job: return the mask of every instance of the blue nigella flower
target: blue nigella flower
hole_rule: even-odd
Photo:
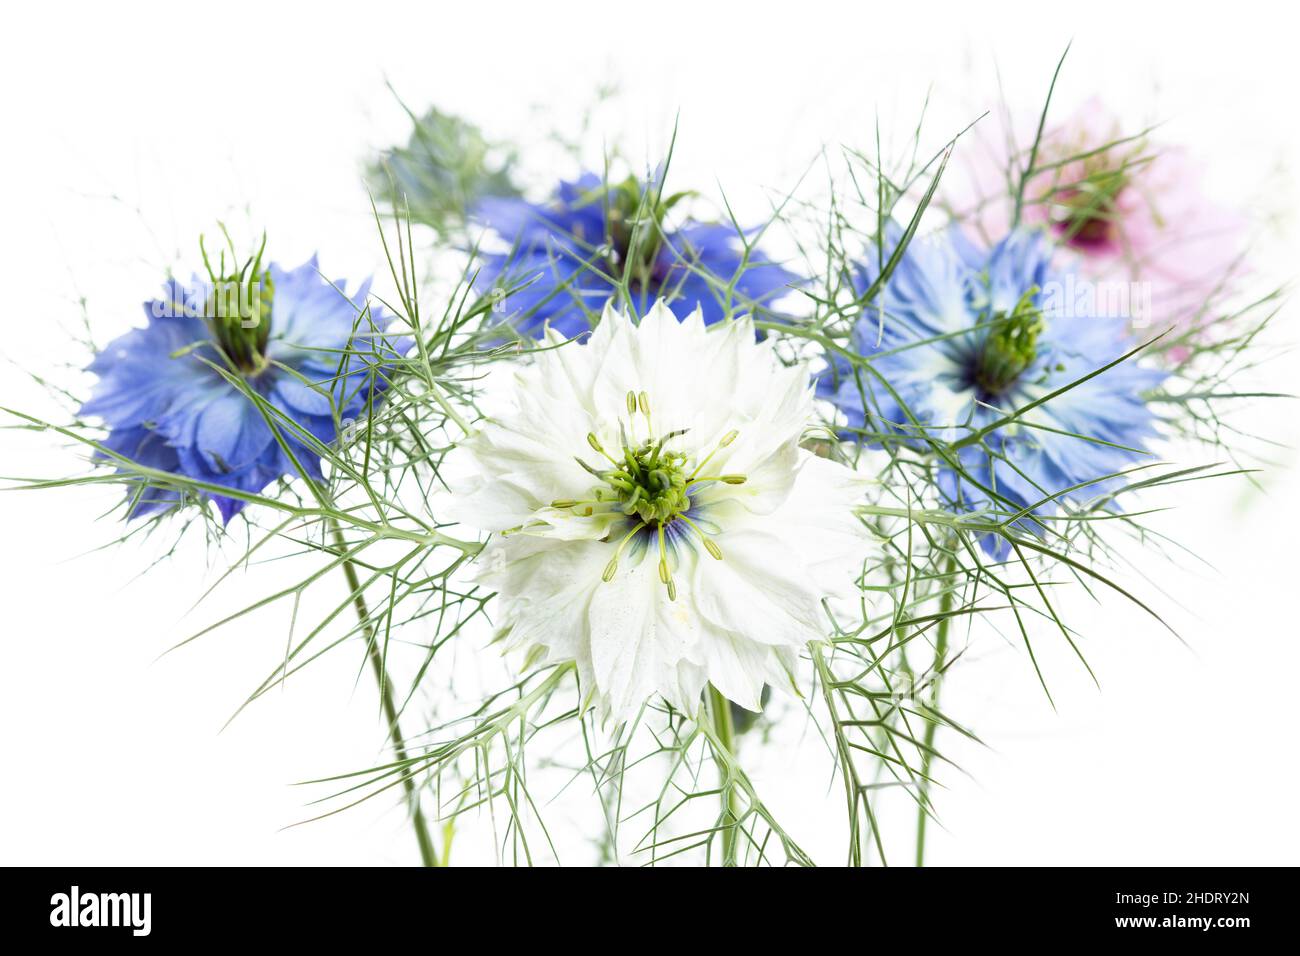
[[[322,443],[333,443],[343,422],[360,418],[376,405],[388,384],[388,372],[406,343],[381,334],[392,317],[366,303],[369,281],[349,296],[319,275],[316,257],[292,270],[273,264],[261,269],[261,254],[233,275],[209,274],[209,282],[195,276],[188,285],[171,278],[164,284],[165,298],[144,303],[147,325],[112,340],[87,368],[100,378],[80,414],[99,417],[110,430],[104,447],[147,467],[254,494],[284,475],[321,480],[320,457],[309,445],[308,433]],[[179,491],[136,483],[131,491],[130,517],[165,510],[182,502]],[[233,497],[211,494],[225,522],[239,512],[245,503]],[[270,407],[266,413],[226,375],[241,381]],[[296,467],[274,436],[268,415],[302,468]]]
[[[990,250],[979,249],[956,230],[910,243],[886,284],[855,325],[851,348],[866,358],[898,398],[867,370],[855,377],[848,361],[837,357],[819,380],[818,391],[844,412],[851,426],[925,451],[925,436],[951,442],[976,433],[1015,411],[1108,365],[1135,348],[1123,315],[1101,314],[1116,311],[1094,285],[1051,267],[1052,245],[1038,232],[1014,231]],[[1144,458],[1145,443],[1156,435],[1157,418],[1143,397],[1162,382],[1165,375],[1130,358],[1068,390],[957,451],[962,473],[950,466],[940,468],[938,486],[950,505],[962,511],[989,508],[1005,515],[1033,506],[1040,517],[1056,510],[1043,500],[1082,484],[1062,498],[1084,502],[1118,486],[1113,476]],[[863,294],[880,273],[876,261],[855,266],[854,283]],[[989,552],[1004,558],[1010,547],[1000,538],[986,534],[981,542]],[[1029,516],[1016,523],[1023,530],[1042,533],[1043,524]],[[898,227],[891,227],[883,260],[898,240]]]
[[[690,309],[700,306],[706,325],[718,321],[726,315],[727,286],[735,280],[730,299],[731,311],[761,314],[768,303],[781,296],[800,278],[755,249],[745,261],[736,230],[729,225],[688,222],[675,229],[664,221],[668,210],[686,194],[666,196],[656,201],[657,185],[653,183],[645,191],[635,178],[608,185],[595,175],[587,172],[574,182],[561,182],[551,202],[539,205],[514,197],[488,197],[475,206],[474,218],[512,246],[508,252],[484,253],[474,289],[483,295],[509,293],[500,306],[523,336],[540,335],[546,323],[568,338],[590,329],[599,318],[604,303],[616,294],[615,282],[626,274],[635,311],[643,315],[660,296]],[[525,289],[509,290],[532,279]],[[644,226],[636,229],[639,210]]]

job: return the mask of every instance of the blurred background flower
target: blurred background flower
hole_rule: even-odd
[[[591,172],[560,183],[550,202],[537,204],[515,197],[486,197],[473,212],[474,218],[510,246],[507,251],[485,252],[475,283],[476,291],[499,298],[500,308],[522,336],[539,336],[547,323],[568,338],[594,327],[604,303],[625,289],[634,311],[642,315],[661,297],[690,310],[701,308],[706,325],[732,314],[770,315],[770,305],[800,279],[751,244],[757,237],[730,224],[668,221],[668,214],[688,193],[664,195],[659,177],[644,185],[634,177],[608,184]]]
[[[488,140],[475,124],[432,107],[418,117],[407,108],[413,129],[406,143],[385,150],[366,172],[370,191],[399,215],[409,215],[412,220],[430,226],[444,238],[464,223],[466,214],[485,196],[519,196],[512,174],[515,157],[511,150]]]
[[[1117,116],[1097,99],[1088,100],[1065,122],[1045,129],[1020,204],[1020,223],[1045,229],[1062,247],[1084,277],[1133,283],[1135,300],[1143,304],[1130,315],[1132,329],[1146,339],[1173,327],[1165,346],[1179,346],[1179,336],[1203,323],[1233,290],[1244,269],[1247,235],[1246,217],[1211,200],[1203,190],[1203,169],[1181,148],[1156,141],[1149,130],[1126,131]],[[957,218],[972,217],[972,224],[985,238],[1002,236],[1014,222],[1021,175],[1030,160],[1031,142],[1015,142],[1011,135],[981,132],[958,155],[967,161],[949,188],[949,201]]]

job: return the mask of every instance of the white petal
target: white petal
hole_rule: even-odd
[[[704,669],[710,683],[728,699],[753,712],[762,711],[761,698],[763,686],[767,683],[771,674],[772,649],[740,636],[718,631],[703,643]]]

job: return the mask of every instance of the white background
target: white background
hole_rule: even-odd
[[[358,173],[371,150],[405,138],[408,128],[384,78],[419,110],[430,103],[473,118],[495,136],[536,140],[548,123],[573,126],[599,82],[618,81],[623,94],[592,133],[637,158],[660,152],[680,111],[675,185],[728,194],[750,216],[762,216],[768,189],[786,190],[824,145],[870,147],[877,110],[885,128],[907,132],[930,86],[935,139],[997,104],[998,78],[1013,109],[1032,114],[1065,42],[1075,41],[1059,91],[1063,110],[1095,94],[1133,120],[1168,119],[1162,135],[1207,159],[1212,192],[1267,219],[1256,261],[1261,289],[1288,279],[1295,260],[1294,197],[1279,170],[1297,158],[1293,37],[1272,23],[1271,7],[1242,3],[1168,15],[1139,4],[922,6],[794,4],[502,4],[452,12],[433,4],[313,4],[24,5],[11,11],[0,72],[0,259],[6,284],[1,403],[56,417],[58,407],[20,369],[87,384],[55,369],[83,357],[72,342],[81,299],[100,343],[135,323],[167,264],[193,268],[196,236],[220,217],[269,229],[280,262],[297,262],[319,247],[326,272],[360,278],[383,263]],[[117,532],[98,518],[116,493],[84,489],[0,494],[0,863],[412,863],[415,852],[400,810],[375,802],[323,823],[283,830],[307,814],[297,780],[367,765],[384,753],[370,678],[348,654],[334,655],[221,730],[225,719],[282,653],[282,619],[223,631],[159,660],[161,652],[222,610],[239,608],[267,592],[269,578],[242,576],[215,607],[186,613],[219,562],[194,541],[152,568],[162,542],[96,550]],[[1295,613],[1300,507],[1291,451],[1281,447],[1259,493],[1240,481],[1190,485],[1157,503],[1178,505],[1162,526],[1211,564],[1169,568],[1148,557],[1154,583],[1127,579],[1156,598],[1189,647],[1118,601],[1069,603],[1103,687],[1097,691],[1065,651],[1043,650],[1058,708],[1049,708],[1021,651],[988,645],[950,686],[948,702],[990,745],[948,745],[970,776],[948,773],[930,846],[932,863],[1295,863],[1298,850],[1294,679],[1300,659]],[[65,476],[78,465],[53,437],[3,434],[3,475]],[[1288,447],[1297,439],[1293,406],[1278,401],[1249,411],[1241,421]],[[781,807],[826,863],[842,859],[813,814]],[[1262,372],[1273,389],[1293,389],[1300,363],[1285,355]],[[1280,316],[1274,342],[1295,339],[1294,306]],[[788,788],[763,770],[776,804]]]

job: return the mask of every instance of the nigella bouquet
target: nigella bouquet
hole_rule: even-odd
[[[1030,669],[1051,697],[1035,646],[1063,640],[1088,669],[1079,628],[1057,606],[1061,577],[1157,614],[1114,565],[1121,539],[1158,540],[1146,523],[1167,484],[1223,473],[1163,460],[1179,436],[1240,456],[1217,425],[1273,297],[1232,295],[1246,274],[1239,256],[1213,256],[1220,282],[1192,302],[1156,250],[1217,218],[1210,205],[1161,219],[1151,211],[1169,163],[1149,135],[1077,118],[1052,126],[1045,109],[1034,140],[990,160],[969,150],[966,130],[927,156],[918,137],[897,163],[850,148],[823,191],[782,199],[750,221],[672,176],[671,154],[643,169],[615,154],[577,170],[529,169],[537,190],[521,186],[529,154],[437,109],[419,116],[409,141],[384,152],[368,170],[389,292],[327,279],[315,258],[292,269],[234,242],[186,283],[169,277],[138,328],[112,341],[88,361],[89,382],[68,425],[12,414],[80,444],[88,471],[33,485],[120,485],[123,531],[179,535],[197,518],[223,541],[248,531],[247,552],[298,563],[298,582],[215,624],[250,623],[267,605],[291,605],[296,624],[244,708],[323,655],[355,651],[374,674],[388,755],[371,768],[323,768],[321,814],[400,794],[427,866],[456,854],[496,861],[812,865],[801,834],[832,828],[846,849],[835,862],[924,862],[946,739],[975,733],[941,704],[941,687],[962,677],[961,656],[989,629],[1017,634]],[[815,754],[843,794],[832,806],[819,782],[777,814],[765,799],[774,774]],[[325,594],[323,617],[304,630],[296,619],[306,593]],[[954,193],[948,180],[961,164],[992,189]]]

